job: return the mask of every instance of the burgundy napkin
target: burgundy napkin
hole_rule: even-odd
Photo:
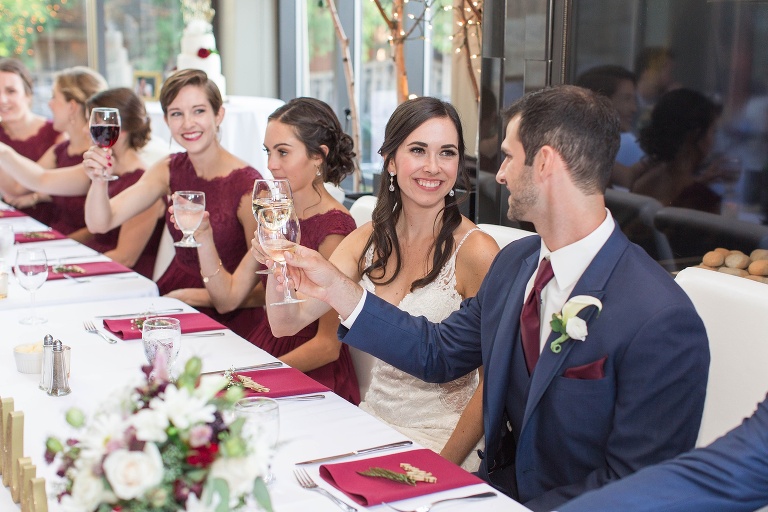
[[[405,499],[455,488],[483,483],[482,480],[428,449],[418,449],[376,457],[335,464],[324,464],[320,466],[320,476],[332,485],[346,494],[356,502],[364,506],[371,506]],[[436,483],[417,482],[415,486],[408,485],[383,478],[362,476],[356,472],[378,467],[398,472],[405,473],[399,463],[407,463],[431,474],[438,479]]]
[[[246,396],[261,396],[274,398],[286,396],[292,396],[313,393],[328,392],[330,389],[314,380],[302,372],[293,368],[289,367],[265,370],[259,370],[247,372],[237,372],[237,375],[243,375],[249,377],[260,385],[270,389],[270,392],[258,392],[250,390],[246,390]]]
[[[27,215],[22,212],[17,210],[5,209],[0,209],[0,218],[9,218],[22,217],[26,217],[29,215]]]
[[[85,271],[84,273],[76,272],[64,272],[71,277],[83,277],[104,275],[131,272],[131,269],[115,262],[109,261],[107,262],[77,263],[78,264],[63,264],[59,266],[66,267],[76,266]],[[49,265],[49,271],[48,280],[55,280],[64,279],[63,273],[54,272],[59,265]]]
[[[228,328],[203,313],[180,313],[182,314],[164,315],[160,316],[175,318],[179,320],[182,334],[224,329]],[[104,319],[103,324],[106,329],[124,340],[142,339],[142,331],[134,325],[133,319]]]
[[[15,233],[15,242],[18,243],[37,242],[53,240],[58,240],[68,238],[60,232],[53,230],[48,231],[36,231],[20,233]]]

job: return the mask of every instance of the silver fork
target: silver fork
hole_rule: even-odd
[[[448,498],[435,501],[430,504],[418,507],[416,509],[410,510],[400,509],[392,506],[386,503],[381,503],[391,509],[400,512],[429,512],[435,505],[446,502],[453,501],[473,499],[482,499],[496,496],[496,493],[491,491],[482,493],[459,497]]]
[[[93,323],[93,322],[89,320],[85,320],[83,323],[84,328],[87,332],[97,334],[106,341],[111,344],[115,344],[116,340],[108,337],[97,329]]]
[[[303,488],[321,493],[333,501],[342,509],[348,512],[356,512],[357,509],[345,503],[324,489],[318,486],[305,470],[300,468],[298,468],[293,471],[298,482]]]

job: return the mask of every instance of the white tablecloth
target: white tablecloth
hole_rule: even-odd
[[[24,327],[13,321],[12,312],[0,311],[0,325],[6,326],[0,345],[0,396],[14,398],[16,410],[25,411],[24,455],[32,458],[38,470],[50,483],[53,471],[44,461],[44,439],[51,434],[65,436],[71,432],[64,419],[65,410],[75,405],[88,412],[115,390],[124,388],[127,382],[140,378],[139,367],[145,362],[141,340],[108,344],[97,336],[83,331],[82,321],[99,315],[128,313],[177,307],[192,311],[190,307],[174,299],[160,297],[151,299],[131,299],[42,308],[41,312],[50,318],[48,324],[34,328]],[[292,474],[295,462],[403,440],[402,435],[332,393],[326,393],[326,399],[308,402],[281,401],[279,448],[272,467],[277,478],[270,489],[274,509],[281,512],[337,512],[339,508],[324,496],[300,488]],[[17,373],[11,349],[17,344],[36,341],[47,332],[72,347],[70,383],[72,394],[54,399],[38,389],[39,375]],[[272,357],[228,330],[226,336],[211,338],[184,337],[178,364],[195,354],[203,359],[203,371],[274,361]],[[527,511],[525,507],[500,494],[496,498],[454,505],[457,511]],[[487,484],[479,484],[400,502],[403,507],[422,504],[446,497],[458,496],[491,490]],[[319,477],[319,464],[305,466],[317,483],[350,504],[349,498],[332,488]],[[14,510],[8,490],[0,490],[0,511]],[[383,506],[366,508],[357,505],[358,510],[386,510]],[[51,499],[50,510],[59,510],[58,504]]]
[[[250,164],[260,172],[266,178],[272,177],[267,168],[266,154],[263,149],[263,143],[268,117],[274,110],[284,104],[282,100],[271,98],[240,96],[229,96],[228,101],[224,103],[225,116],[220,128],[220,139],[223,146],[232,153]],[[158,138],[170,144],[169,152],[181,152],[183,148],[171,140],[170,130],[165,122],[159,102],[146,102],[146,109],[150,118],[153,138]]]

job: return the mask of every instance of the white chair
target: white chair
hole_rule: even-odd
[[[350,346],[349,349],[359,386],[361,400],[365,399],[365,396],[370,385],[372,378],[371,374],[376,358],[368,353],[356,348]]]
[[[173,240],[168,229],[167,225],[165,225],[159,242],[157,254],[153,272],[153,281],[157,282],[157,281],[167,269],[175,255],[175,248],[173,244]]]
[[[358,198],[349,209],[349,211],[356,223],[357,227],[359,227],[371,220],[372,214],[373,211],[377,202],[376,196],[368,195]]]
[[[324,185],[326,189],[331,195],[335,199],[342,204],[346,198],[344,190],[340,186],[325,182]]]
[[[478,224],[479,227],[495,239],[500,248],[504,248],[508,244],[513,241],[536,234],[536,233],[516,228],[491,224]]]
[[[690,297],[705,326],[709,340],[711,360],[707,393],[697,446],[704,446],[740,424],[744,418],[751,416],[768,391],[768,341],[765,321],[768,316],[768,285],[754,281],[700,268],[686,268],[677,275],[676,281]]]

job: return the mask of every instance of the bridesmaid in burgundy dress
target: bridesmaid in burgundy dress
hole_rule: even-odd
[[[109,196],[115,196],[139,180],[146,167],[138,152],[149,140],[150,128],[143,102],[130,88],[115,88],[96,93],[86,101],[86,111],[99,107],[117,108],[120,112],[121,122],[120,136],[112,148],[114,157],[112,171],[120,179],[108,182]],[[130,219],[120,226],[106,233],[93,235],[85,244],[147,277],[151,278],[164,221],[165,201],[159,198],[153,206]],[[15,165],[10,166],[16,178],[24,185],[40,193],[55,193],[76,198],[84,204],[84,199],[90,187],[91,181],[82,164],[71,167],[49,170],[45,170],[34,164],[17,157]]]
[[[329,256],[344,237],[355,229],[355,224],[345,207],[331,196],[324,186],[324,181],[337,185],[354,170],[352,139],[344,133],[335,114],[326,103],[312,98],[297,98],[276,110],[269,118],[264,144],[268,156],[269,168],[275,179],[289,179],[293,195],[294,205],[301,228],[301,244]],[[273,337],[266,315],[256,315],[251,322],[251,330],[246,337],[252,343],[323,384],[345,399],[355,404],[360,402],[359,388],[348,347],[339,341],[336,334],[339,323],[336,313],[330,313],[293,336],[279,338]],[[248,296],[255,285],[259,293],[257,305],[264,305],[264,279],[255,273],[259,264],[250,257],[233,274],[219,266],[219,257],[213,244],[207,242],[219,232],[219,223],[211,211],[212,221],[207,215],[194,237],[203,244],[198,250],[201,274],[206,276],[206,286],[217,309],[226,311],[236,307]]]
[[[37,162],[51,146],[64,140],[65,136],[54,129],[52,121],[33,113],[31,109],[33,94],[33,77],[19,59],[3,58],[0,61],[0,142],[9,146],[22,156]],[[22,210],[47,225],[53,208],[50,203],[43,203]]]
[[[251,197],[252,183],[261,176],[256,170],[224,149],[218,141],[217,133],[224,116],[221,95],[215,84],[201,70],[180,70],[168,78],[162,87],[160,101],[168,125],[175,141],[185,148],[187,152],[174,154],[156,163],[133,185],[111,199],[105,181],[93,179],[86,201],[86,221],[90,230],[96,233],[109,231],[133,216],[149,208],[159,199],[165,199],[180,190],[200,190],[206,193],[206,203],[213,213],[218,230],[213,242],[221,251],[221,263],[229,271],[234,271],[248,257],[248,243],[257,226],[251,211]],[[247,304],[226,313],[216,311],[200,274],[197,252],[186,248],[176,248],[175,255],[168,268],[157,282],[161,294],[180,299],[217,320],[239,334],[246,334],[252,325],[254,315],[263,314],[262,309],[247,308]],[[85,168],[94,176],[111,169],[113,156],[111,151],[92,146],[84,155]],[[175,228],[168,212],[167,225],[174,240],[181,240],[181,232]]]
[[[85,102],[92,95],[108,87],[103,77],[87,67],[78,66],[58,72],[54,81],[52,96],[49,105],[53,115],[54,128],[67,133],[68,139],[50,148],[38,161],[40,168],[51,169],[81,166],[83,154],[91,144],[88,123],[85,113]],[[9,204],[18,207],[31,207],[40,202],[52,202],[54,210],[51,219],[46,223],[54,229],[85,244],[91,236],[85,227],[84,210],[85,196],[73,196],[49,195],[37,193],[27,194],[27,188],[21,183],[15,182],[13,188],[8,184],[0,184],[8,193],[18,197],[8,200]],[[0,168],[4,169],[6,175],[15,171],[9,167],[35,168],[29,160],[19,160],[7,151],[0,151]],[[16,180],[20,179],[16,173]]]

